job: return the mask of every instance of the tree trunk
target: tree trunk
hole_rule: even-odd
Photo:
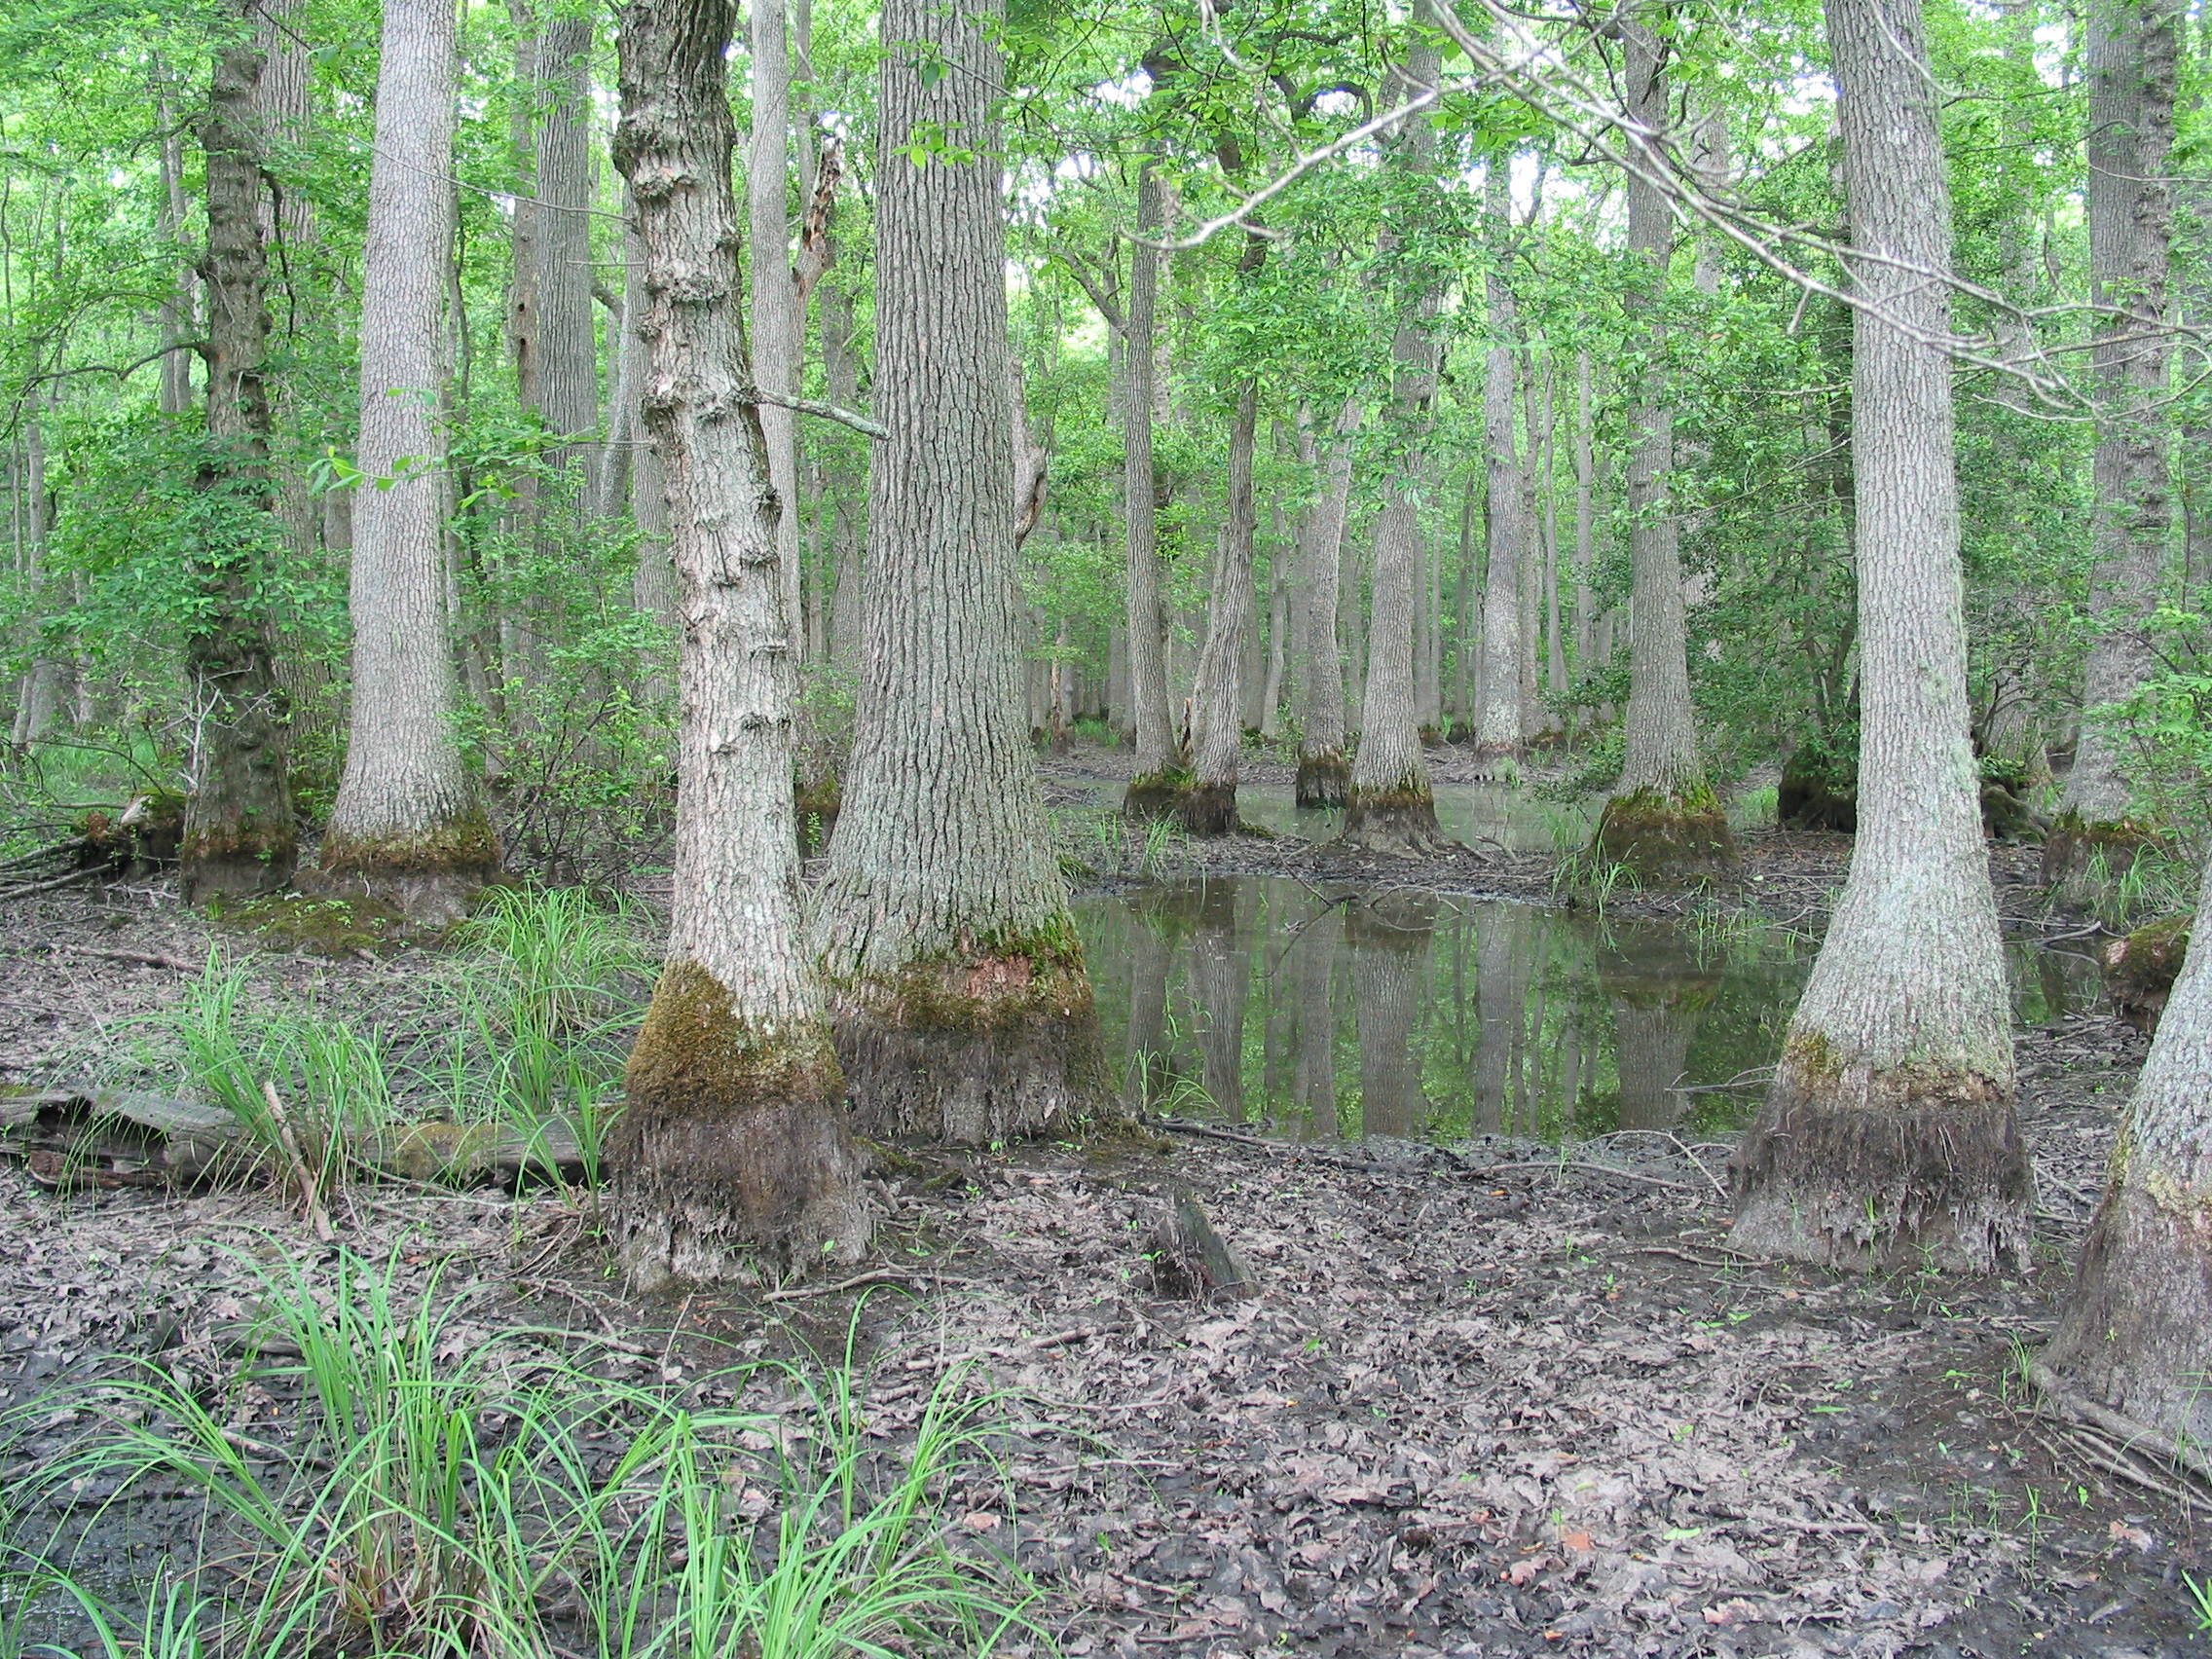
[[[838,1036],[859,1125],[871,1134],[918,1133],[977,1143],[1046,1130],[1106,1106],[1108,1087],[1087,969],[1045,818],[1020,705],[1000,138],[992,104],[1003,82],[994,5],[957,16],[926,0],[888,0],[881,13],[882,91],[876,206],[875,413],[889,435],[874,446],[866,577],[866,639],[853,758],[816,910],[817,937],[836,993]],[[977,159],[916,165],[902,153],[921,133],[938,134]]]
[[[2203,1383],[2212,1370],[2212,1173],[2204,1131],[2207,1099],[2212,1099],[2212,951],[2200,942],[2187,955],[2161,1017],[2111,1159],[2106,1191],[2083,1251],[2071,1299],[2043,1361],[2059,1384],[2190,1449],[2200,1471],[2212,1434],[2212,1400]],[[2212,917],[2212,864],[2207,864],[2196,915]]]
[[[271,415],[263,365],[270,319],[261,216],[263,195],[256,90],[264,61],[250,35],[242,33],[215,55],[208,108],[203,127],[209,240],[201,272],[208,297],[206,456],[197,478],[210,534],[195,564],[200,604],[184,642],[196,736],[181,848],[181,886],[188,903],[280,891],[289,883],[298,858],[284,737],[288,704],[273,671],[267,619],[256,602],[259,574],[277,528],[268,463]]]
[[[1850,276],[1866,309],[1855,311],[1853,402],[1862,712],[1858,841],[1847,883],[1790,1028],[1766,1101],[1736,1156],[1736,1248],[1859,1271],[1929,1267],[1985,1272],[2026,1261],[2032,1230],[2032,1175],[2015,1117],[2008,987],[1983,840],[1969,720],[1949,364],[1934,340],[1947,334],[1950,217],[1932,76],[1925,58],[1919,0],[1829,0],[1826,9],[1855,248]]]
[[[1392,346],[1395,372],[1389,434],[1393,474],[1386,486],[1375,535],[1366,688],[1342,836],[1346,843],[1365,850],[1412,855],[1430,851],[1441,843],[1418,707],[1417,608],[1426,602],[1426,540],[1419,510],[1430,469],[1425,453],[1440,356],[1433,324],[1439,306],[1440,278],[1423,258],[1400,275],[1413,288],[1402,305]],[[1415,119],[1395,136],[1396,161],[1418,192],[1431,192],[1436,134],[1425,119]],[[1395,77],[1411,87],[1434,87],[1440,72],[1435,48],[1418,36],[1404,70]],[[1398,258],[1399,233],[1385,231],[1383,254]],[[1427,18],[1426,0],[1416,0],[1416,18]]]
[[[843,1088],[822,988],[806,948],[792,781],[796,673],[778,568],[774,496],[756,409],[743,400],[746,380],[725,56],[734,18],[730,0],[630,0],[620,23],[621,119],[613,154],[634,194],[645,256],[644,330],[650,346],[645,413],[666,475],[683,630],[674,899],[666,964],[626,1069],[627,1103],[611,1144],[616,1253],[638,1287],[793,1273],[828,1259],[848,1263],[864,1252],[871,1231],[841,1109]]]
[[[1161,255],[1147,240],[1159,238],[1164,215],[1163,186],[1148,165],[1140,174],[1124,354],[1124,386],[1123,390],[1124,516],[1127,540],[1126,591],[1130,694],[1134,713],[1135,747],[1124,809],[1135,816],[1157,816],[1172,810],[1186,778],[1170,712],[1165,639],[1157,528],[1157,482],[1152,439],[1157,398],[1158,293]]]
[[[1591,363],[1587,349],[1577,351],[1577,405],[1574,460],[1576,482],[1576,536],[1571,568],[1574,587],[1573,659],[1576,677],[1588,676],[1597,665],[1592,658],[1595,601],[1591,583],[1595,544],[1595,467],[1593,438]]]
[[[1290,600],[1290,567],[1293,561],[1292,547],[1285,544],[1278,511],[1276,518],[1274,545],[1272,554],[1266,668],[1258,725],[1261,737],[1272,742],[1282,737],[1281,720],[1285,685],[1289,673],[1291,605]]]
[[[1667,387],[1665,303],[1674,238],[1673,215],[1661,184],[1637,172],[1628,178],[1628,244],[1651,269],[1630,308],[1641,320],[1643,368],[1632,417],[1635,438],[1629,460],[1628,494],[1633,587],[1631,621],[1631,689],[1626,715],[1624,766],[1602,814],[1593,848],[1597,857],[1627,866],[1645,881],[1699,879],[1724,874],[1740,864],[1722,805],[1708,780],[1700,752],[1688,675],[1685,610],[1671,474],[1674,464],[1674,415]],[[1654,135],[1641,149],[1646,170],[1666,166],[1661,138],[1669,119],[1669,96],[1662,66],[1663,42],[1648,22],[1624,24],[1628,103],[1641,126]]]
[[[1523,750],[1521,584],[1528,540],[1525,478],[1515,440],[1516,306],[1499,262],[1504,256],[1499,247],[1487,279],[1493,340],[1487,355],[1484,416],[1488,454],[1488,534],[1482,631],[1481,678],[1475,725],[1476,777],[1493,780],[1513,779]],[[1493,203],[1493,218],[1503,210]]]
[[[2172,191],[2167,163],[2172,144],[2181,8],[2177,0],[2102,0],[2089,8],[2086,46],[2091,110],[2085,146],[2093,304],[2112,310],[2093,323],[2092,373],[2100,402],[2094,466],[2092,616],[2097,624],[2085,666],[2082,730],[2061,806],[2046,845],[2043,874],[2064,903],[2086,908],[2123,873],[2157,830],[2132,812],[2120,736],[2096,717],[2132,697],[2155,666],[2149,621],[2167,571],[2173,511],[2169,441],[2167,295]]]
[[[1228,518],[1218,540],[1218,562],[1208,608],[1207,632],[1193,694],[1193,764],[1191,780],[1177,802],[1178,817],[1193,834],[1218,837],[1237,829],[1236,792],[1242,733],[1241,687],[1248,615],[1254,606],[1253,566],[1256,514],[1253,486],[1257,411],[1257,381],[1247,379],[1239,394],[1232,426],[1229,460]]]
[[[1353,475],[1353,438],[1365,411],[1356,399],[1346,399],[1334,423],[1325,454],[1316,455],[1310,412],[1302,408],[1299,431],[1302,461],[1309,470],[1319,470],[1320,489],[1300,548],[1304,650],[1298,688],[1301,739],[1295,799],[1299,807],[1342,806],[1349,784],[1349,766],[1344,754],[1346,694],[1339,628],[1345,534]]]
[[[345,768],[313,886],[326,896],[379,898],[425,925],[450,925],[500,866],[499,848],[451,728],[458,699],[444,585],[443,435],[437,418],[447,258],[454,221],[455,13],[437,0],[386,0],[362,278],[359,469],[372,486],[356,492],[350,599],[354,640],[350,737]]]
[[[863,548],[860,508],[865,489],[864,466],[855,463],[854,452],[841,433],[827,436],[823,444],[825,492],[829,498],[831,573],[831,662],[841,671],[858,679],[865,633]],[[859,408],[860,358],[855,343],[855,302],[850,288],[843,280],[825,280],[820,289],[821,350],[827,395],[831,404],[850,409]]]
[[[787,10],[783,0],[753,0],[750,6],[752,123],[747,174],[753,287],[753,367],[762,388],[793,396],[799,391],[804,316],[793,274],[789,203],[792,80]],[[786,408],[763,404],[759,410],[772,480],[782,508],[778,518],[778,554],[795,650],[801,635],[798,450],[795,413]]]

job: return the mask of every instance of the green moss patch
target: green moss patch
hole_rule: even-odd
[[[424,942],[418,931],[398,908],[372,898],[334,899],[285,895],[257,899],[242,904],[209,904],[208,917],[220,925],[247,934],[265,948],[340,960],[364,954],[378,954],[395,945]]]

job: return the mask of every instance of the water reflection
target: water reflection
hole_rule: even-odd
[[[1756,1093],[1684,1092],[1772,1063],[1810,963],[1811,945],[1775,930],[1634,921],[1607,925],[1581,914],[1410,890],[1353,892],[1270,877],[1230,877],[1086,898],[1078,905],[1106,1039],[1131,1097],[1151,1108],[1243,1123],[1291,1139],[1352,1139],[1364,1134],[1449,1139],[1488,1131],[1561,1140],[1624,1128],[1725,1128],[1756,1105]],[[2024,1019],[2045,1019],[2080,1004],[2085,990],[2073,960],[2023,947],[2012,954],[2016,1008]]]

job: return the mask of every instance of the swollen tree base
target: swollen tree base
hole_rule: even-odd
[[[1296,780],[1296,806],[1334,808],[1345,806],[1350,788],[1350,763],[1340,750],[1332,748],[1301,756]]]
[[[415,834],[367,838],[327,831],[319,850],[317,866],[298,870],[294,885],[310,897],[377,901],[401,912],[411,924],[430,928],[447,928],[465,916],[487,885],[498,878],[502,866],[498,842],[487,817],[479,810],[439,828]]]
[[[1088,973],[1077,950],[1001,950],[912,964],[898,976],[845,984],[833,998],[836,1048],[848,1082],[856,1132],[879,1139],[923,1139],[974,1145],[1054,1132],[1075,1122],[1113,1111],[1111,1079],[1104,1058]]]
[[[1348,792],[1341,839],[1346,846],[1364,851],[1413,856],[1434,853],[1449,845],[1436,818],[1432,792],[1426,786],[1403,786],[1394,790],[1369,791],[1353,788]]]
[[[2065,1388],[2198,1451],[2212,1444],[2212,1395],[2203,1382],[2212,1373],[2212,1193],[2181,1190],[2154,1194],[2134,1171],[2123,1167],[2098,1211],[2079,1266],[2074,1295],[2043,1358],[2044,1367]]]
[[[1741,869],[1741,861],[1721,804],[1710,789],[1679,795],[1648,788],[1607,800],[1594,839],[1593,852],[1601,859],[1626,866],[1641,880],[1654,883],[1686,882],[1724,877]]]
[[[1174,802],[1173,813],[1188,832],[1197,836],[1217,837],[1235,833],[1239,826],[1235,785],[1206,785],[1194,783],[1181,792]]]
[[[782,1279],[823,1263],[853,1263],[866,1251],[872,1228],[861,1195],[858,1160],[844,1124],[842,1077],[828,1032],[818,1024],[768,1033],[737,1018],[728,990],[696,962],[677,962],[664,973],[628,1061],[625,1110],[615,1122],[607,1156],[612,1178],[612,1227],[616,1255],[634,1287],[650,1292],[678,1285]]]
[[[264,829],[251,825],[226,834],[189,830],[180,848],[180,886],[186,903],[196,904],[259,898],[283,892],[293,881],[297,861],[297,835],[290,823]]]
[[[1765,1105],[1733,1160],[1736,1215],[1729,1240],[1734,1249],[1845,1271],[1931,1270],[1978,1273],[2027,1266],[2032,1231],[2032,1173],[2010,1100],[1995,1080],[1930,1067],[1875,1074],[1865,1061],[1841,1061],[1824,1039],[1799,1035],[1787,1048]]]
[[[1519,744],[1477,744],[1470,774],[1476,781],[1512,783],[1517,781],[1524,751]]]
[[[2046,838],[2040,876],[2051,893],[2052,902],[2061,908],[2085,912],[2098,909],[2146,850],[2164,845],[2168,838],[2158,827],[2145,820],[2084,821],[2077,812],[2067,811],[2058,815]]]
[[[1131,777],[1124,794],[1124,811],[1126,816],[1139,819],[1151,819],[1178,816],[1181,796],[1190,785],[1190,775],[1186,769],[1171,767],[1158,772]]]

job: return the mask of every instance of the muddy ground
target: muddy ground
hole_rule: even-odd
[[[1628,1135],[1559,1157],[1525,1145],[1294,1150],[1179,1128],[883,1167],[874,1283],[792,1301],[729,1291],[654,1304],[623,1299],[570,1195],[361,1187],[338,1206],[342,1243],[441,1289],[476,1330],[530,1323],[570,1329],[611,1369],[680,1389],[733,1358],[841,1346],[857,1311],[873,1430],[909,1429],[937,1382],[999,1391],[1015,1496],[978,1487],[955,1522],[1013,1549],[1045,1590],[1043,1613],[1069,1654],[1601,1655],[2049,1654],[2115,1659],[2204,1653],[2182,1576],[2207,1573],[2207,1536],[2139,1470],[2033,1409],[2020,1362],[2051,1324],[2144,1040],[2101,1014],[2021,1036],[2024,1121],[2037,1155],[2044,1235],[2033,1273],[1994,1285],[1921,1278],[1853,1282],[1731,1257],[1719,1193],[1728,1148]],[[249,1299],[252,1256],[317,1254],[297,1213],[270,1193],[47,1192],[13,1165],[0,1167],[0,1388],[16,1403],[159,1347],[216,1364]],[[0,938],[0,1082],[39,1083],[128,1036],[122,1020],[176,994],[181,975],[87,950],[201,960],[206,929],[158,884],[18,900]],[[1150,1230],[1178,1190],[1195,1194],[1258,1281],[1255,1298],[1205,1306],[1157,1297],[1144,1254]],[[406,956],[375,964],[261,957],[257,971],[330,1007],[435,1020]],[[1752,868],[1825,893],[1842,850],[1756,836]],[[1419,877],[1464,892],[1446,867]]]

